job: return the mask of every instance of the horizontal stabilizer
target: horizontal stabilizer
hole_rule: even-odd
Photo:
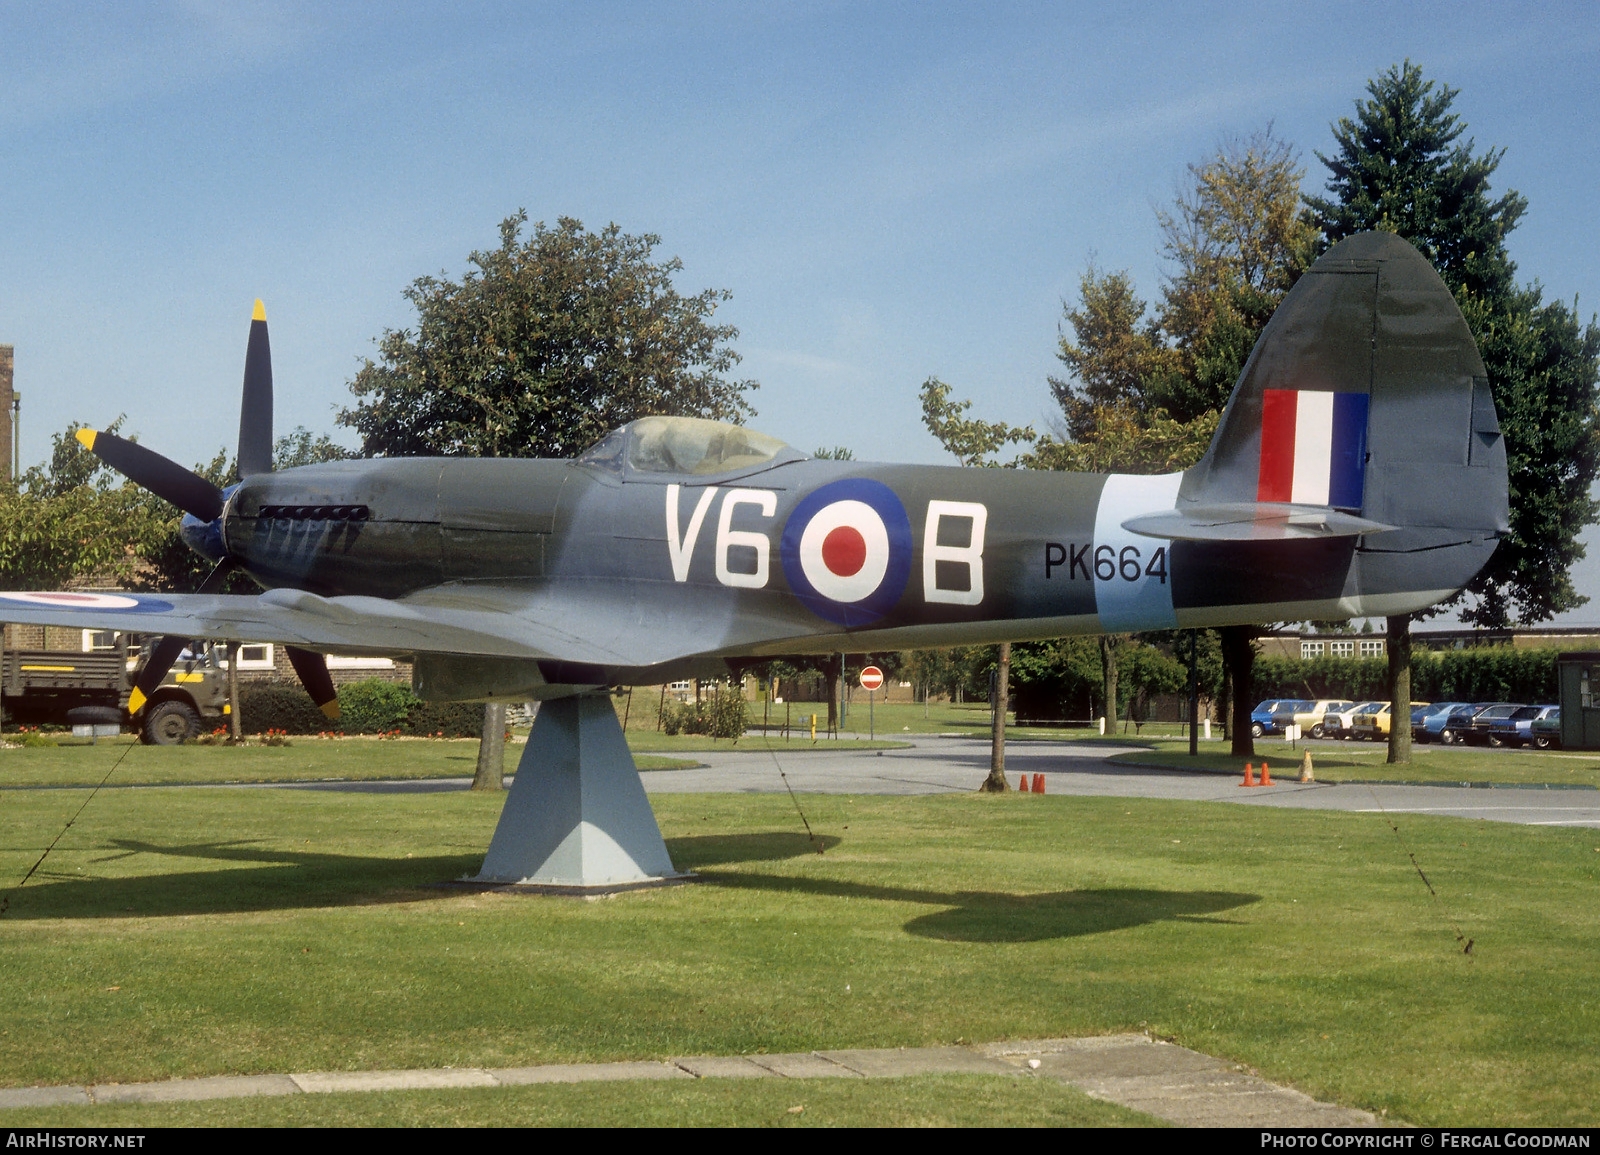
[[[1121,523],[1124,529],[1146,536],[1175,540],[1218,541],[1263,541],[1346,537],[1389,532],[1395,527],[1325,507],[1278,503],[1255,502],[1193,506],[1138,516]]]

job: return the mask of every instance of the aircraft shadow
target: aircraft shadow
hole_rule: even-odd
[[[267,848],[243,841],[165,845],[122,838],[107,843],[88,868],[141,854],[250,866],[249,870],[223,867],[115,878],[49,874],[13,894],[4,918],[24,920],[153,917],[254,912],[312,907],[390,904],[440,898],[439,883],[477,872],[483,853],[419,857],[370,857]],[[816,854],[816,844],[802,833],[784,831],[690,836],[668,840],[674,863],[714,886],[915,904],[939,908],[908,920],[906,932],[931,939],[966,942],[1025,942],[1102,933],[1164,920],[1227,923],[1212,916],[1258,901],[1259,895],[1216,891],[1172,891],[1125,888],[1088,889],[1026,895],[980,890],[946,891],[716,869],[738,863],[774,861]],[[823,841],[830,850],[841,841],[829,835]]]
[[[76,919],[167,916],[250,912],[323,906],[364,905],[433,899],[441,894],[432,884],[478,871],[484,854],[419,857],[368,857],[260,847],[245,841],[167,845],[118,838],[103,846],[104,853],[86,863],[86,868],[139,854],[254,865],[251,869],[218,868],[120,877],[81,877],[49,871],[49,865],[26,887],[13,893],[6,919]]]
[[[27,887],[13,893],[5,919],[82,919],[254,912],[306,907],[383,904],[438,899],[438,883],[477,873],[485,852],[429,857],[367,857],[269,848],[242,841],[164,845],[127,838],[107,842],[87,868],[142,854],[249,865],[251,869],[212,868],[193,871],[117,877],[82,877],[50,871],[49,864]],[[803,834],[784,832],[692,836],[667,840],[675,864],[685,870],[750,861],[772,861],[817,853],[816,845]],[[838,846],[838,836],[823,837],[825,847]]]
[[[984,943],[1028,942],[1096,934],[1163,921],[1228,924],[1234,920],[1209,917],[1259,901],[1260,895],[1218,891],[1173,891],[1127,888],[1088,889],[1022,895],[991,891],[941,891],[856,883],[850,881],[740,873],[710,872],[702,876],[716,885],[834,897],[917,903],[945,908],[912,918],[903,925],[906,932],[930,939]]]

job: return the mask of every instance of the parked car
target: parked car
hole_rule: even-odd
[[[1370,707],[1375,708],[1382,705],[1382,703],[1368,701],[1352,705],[1342,710],[1331,710],[1325,714],[1323,723],[1324,737],[1332,739],[1347,740],[1351,738],[1353,718],[1360,712]]]
[[[1281,732],[1277,727],[1281,724],[1273,719],[1278,716],[1279,708],[1292,700],[1278,699],[1269,699],[1259,703],[1251,713],[1251,733],[1253,737],[1258,738],[1274,733]]]
[[[1464,738],[1469,744],[1498,746],[1502,744],[1502,739],[1493,729],[1495,723],[1510,719],[1513,714],[1524,707],[1523,704],[1507,703],[1495,703],[1486,707],[1473,716],[1470,727],[1465,731]]]
[[[1472,720],[1483,710],[1493,705],[1493,703],[1470,703],[1458,707],[1444,716],[1437,730],[1438,742],[1447,745],[1464,742],[1471,728]]]
[[[1560,708],[1552,705],[1521,707],[1505,718],[1496,718],[1488,723],[1489,744],[1503,744],[1519,747],[1529,744],[1532,740],[1531,726],[1534,721]]]
[[[1530,723],[1530,741],[1537,749],[1561,748],[1561,733],[1560,706],[1544,707],[1544,712]]]
[[[1336,712],[1350,708],[1355,704],[1342,700],[1319,700],[1309,703],[1309,708],[1298,711],[1293,715],[1293,721],[1300,726],[1303,734],[1313,738],[1321,738],[1325,736],[1324,721],[1330,711]]]
[[[1361,713],[1352,718],[1353,737],[1376,741],[1387,741],[1391,729],[1392,713],[1390,703],[1380,703],[1378,709]],[[1412,707],[1426,707],[1429,703],[1412,703]]]
[[[1363,704],[1351,714],[1348,725],[1341,732],[1340,736],[1352,739],[1370,737],[1374,729],[1374,724],[1371,720],[1372,716],[1388,709],[1389,703],[1380,701],[1374,701]]]
[[[1454,711],[1470,705],[1462,702],[1445,702],[1431,704],[1413,715],[1412,729],[1413,741],[1422,744],[1439,740],[1440,731],[1444,726],[1449,715]]]

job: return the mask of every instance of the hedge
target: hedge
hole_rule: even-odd
[[[240,687],[242,729],[249,734],[275,730],[301,735],[334,732],[357,734],[398,732],[412,736],[481,737],[484,703],[431,703],[420,700],[407,685],[372,679],[340,686],[341,722],[331,724],[297,682],[262,682]]]
[[[1556,648],[1515,648],[1507,646],[1487,646],[1458,650],[1412,652],[1412,696],[1414,701],[1507,701],[1545,704],[1557,701]],[[1260,700],[1276,697],[1382,700],[1387,697],[1387,658],[1360,659],[1327,657],[1305,660],[1264,656],[1256,661],[1254,673],[1255,697]]]

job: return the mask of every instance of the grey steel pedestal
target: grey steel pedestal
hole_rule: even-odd
[[[673,867],[609,697],[601,695],[582,695],[542,703],[481,870],[472,882],[570,889],[606,889],[665,882],[683,877]]]

